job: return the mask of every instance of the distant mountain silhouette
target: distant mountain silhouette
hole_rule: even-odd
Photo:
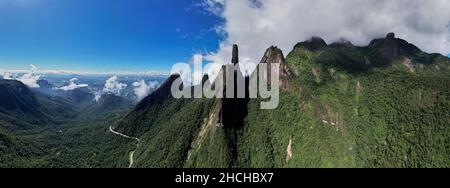
[[[15,121],[22,122],[34,125],[38,125],[50,123],[58,123],[62,121],[66,118],[74,115],[74,111],[70,103],[61,98],[47,96],[38,92],[34,92],[21,82],[14,80],[2,80],[0,82],[0,116],[8,121]]]

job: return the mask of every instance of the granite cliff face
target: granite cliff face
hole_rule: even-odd
[[[260,64],[267,64],[267,84],[270,85],[271,81],[271,65],[274,64],[279,64],[279,85],[281,89],[285,89],[285,90],[289,89],[289,87],[288,78],[294,75],[294,73],[289,67],[286,63],[285,60],[283,53],[280,49],[274,46],[272,46],[267,49],[262,58],[260,62]]]
[[[371,47],[377,50],[377,51],[386,62],[392,62],[399,54],[398,45],[397,47],[395,35],[394,33],[388,33],[386,37],[386,38],[373,41],[374,42],[370,44]]]
[[[233,127],[241,127],[243,117],[245,117],[246,105],[248,101],[248,89],[249,77],[247,77],[241,72],[239,61],[238,47],[235,43],[232,50],[232,57],[231,64],[223,65],[221,68],[219,75],[216,79],[220,79],[223,84],[223,98],[216,98],[216,114],[213,116],[216,117],[214,121],[216,126]],[[240,90],[245,89],[244,97],[238,93],[238,87]]]

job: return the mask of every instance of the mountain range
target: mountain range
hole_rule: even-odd
[[[328,45],[319,36],[297,44],[291,52],[285,57],[279,49],[273,46],[266,51],[260,63],[281,63],[281,88],[279,108],[272,110],[259,110],[260,99],[172,99],[167,92],[176,75],[171,77],[158,91],[148,97],[116,124],[117,129],[128,135],[139,137],[141,142],[135,153],[135,166],[140,167],[429,167],[448,166],[449,120],[449,103],[450,69],[449,58],[438,54],[428,54],[390,32],[385,38],[375,39],[368,46],[362,47],[355,46],[346,40]],[[237,46],[234,47],[232,64],[238,63]]]
[[[29,89],[18,81],[0,80],[0,121],[2,125],[0,131],[0,160],[4,166],[89,167],[287,167],[450,167],[450,106],[449,99],[450,77],[450,58],[437,54],[427,54],[414,45],[389,33],[383,38],[375,39],[367,46],[356,46],[345,40],[329,44],[319,37],[313,37],[309,40],[297,43],[286,56],[275,46],[268,47],[259,64],[280,64],[280,99],[278,107],[273,110],[260,109],[261,98],[208,98],[175,98],[170,94],[172,83],[181,76],[173,74],[155,91],[134,106],[125,99],[112,95],[102,97],[102,101],[79,107],[67,98],[54,98]],[[234,45],[230,64],[239,65],[238,45]],[[212,84],[206,74],[201,84]],[[189,93],[200,85],[183,88]],[[29,138],[39,138],[37,144],[22,144],[37,141]],[[246,85],[253,74],[245,79]],[[240,70],[232,74],[238,76]]]

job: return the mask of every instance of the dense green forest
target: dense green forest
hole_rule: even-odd
[[[227,145],[227,128],[210,126],[205,132],[201,142],[187,161],[187,167],[450,167],[450,113],[449,93],[450,83],[450,62],[448,58],[437,54],[427,54],[402,39],[376,39],[367,47],[356,47],[348,43],[326,44],[317,37],[312,40],[300,43],[287,55],[285,62],[295,74],[287,78],[289,88],[281,91],[279,107],[274,110],[259,110],[261,99],[251,99],[248,105],[248,113],[241,128],[237,130],[237,157],[232,159],[232,152]],[[393,45],[398,54],[387,60],[379,50],[389,48],[382,45]],[[282,53],[274,48],[272,53]],[[382,40],[394,40],[389,43]]]
[[[272,111],[259,110],[259,100],[252,100],[249,105],[249,114],[246,119],[246,123],[241,133],[239,145],[240,153],[238,160],[238,166],[252,167],[448,167],[450,163],[450,114],[449,93],[450,79],[449,75],[436,73],[432,75],[422,72],[412,73],[395,63],[393,65],[356,74],[351,74],[336,67],[331,68],[313,64],[310,70],[319,69],[323,72],[316,76],[305,71],[302,75],[308,75],[314,79],[293,78],[290,82],[291,90],[281,92],[281,102],[278,108]],[[289,54],[287,61],[291,63],[303,58],[300,53]],[[291,145],[292,158],[286,160],[287,146],[291,138]],[[331,74],[330,69],[337,69]],[[300,66],[307,63],[301,61]]]
[[[77,106],[65,100],[46,97],[40,94],[23,96],[8,87],[2,89],[10,96],[16,96],[19,106],[0,106],[0,167],[128,167],[132,152],[134,161],[132,167],[450,167],[450,59],[442,55],[426,53],[409,43],[390,34],[385,38],[375,39],[366,47],[357,47],[346,41],[328,45],[318,37],[297,44],[286,57],[275,47],[269,48],[263,59],[265,63],[281,62],[283,71],[288,74],[282,76],[283,87],[280,92],[280,105],[274,110],[260,110],[260,98],[236,101],[219,99],[175,99],[170,94],[170,86],[178,77],[173,75],[153,93],[145,98],[133,108],[129,102],[114,96],[104,96],[100,103]],[[110,127],[117,131],[135,139],[127,138],[110,133]],[[38,114],[55,110],[62,113],[49,113],[45,117]],[[191,92],[192,87],[185,87],[186,92]]]
[[[175,99],[170,96],[170,87],[175,78],[172,75],[161,88],[150,96],[139,103],[136,108],[116,123],[115,127],[126,134],[136,136],[140,138],[140,142],[135,153],[135,166],[140,167],[181,167],[187,158],[191,144],[196,137],[200,129],[207,119],[214,106],[214,100],[210,99]]]
[[[68,124],[63,127],[48,127],[44,129],[15,133],[4,131],[0,132],[1,141],[0,142],[1,147],[0,152],[0,167],[43,167],[47,168],[52,167],[82,167],[86,168],[99,167],[124,167],[128,166],[128,153],[134,145],[129,139],[119,137],[107,131],[109,126],[104,120],[98,121],[88,119],[85,122],[78,120]]]
[[[102,100],[98,103],[84,104],[80,106],[76,106],[68,101],[64,101],[61,108],[66,109],[70,112],[70,118],[63,118],[59,119],[54,116],[46,116],[45,122],[32,122],[36,117],[26,118],[30,116],[20,116],[21,113],[29,111],[29,108],[25,108],[13,111],[16,113],[1,114],[0,123],[0,167],[83,167],[87,168],[96,167],[126,167],[129,163],[128,158],[128,154],[134,145],[129,139],[119,137],[108,131],[109,126],[113,124],[123,114],[130,109],[131,104],[126,102],[119,98],[114,96],[104,96]],[[40,107],[32,109],[39,110],[43,108],[52,108],[55,101],[38,93],[26,90],[32,100],[21,103],[18,103],[26,107],[32,102]],[[16,96],[13,100],[17,103],[23,96]],[[8,94],[2,93],[3,97]],[[66,112],[62,110],[59,112]]]

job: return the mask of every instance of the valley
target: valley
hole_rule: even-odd
[[[119,136],[124,137],[130,139],[136,140],[136,150],[139,146],[139,142],[140,142],[139,138],[133,137],[128,136],[118,132],[114,131],[110,125],[109,130],[110,132]],[[129,154],[129,166],[127,167],[131,168],[134,162],[134,154],[135,150],[132,150]]]

